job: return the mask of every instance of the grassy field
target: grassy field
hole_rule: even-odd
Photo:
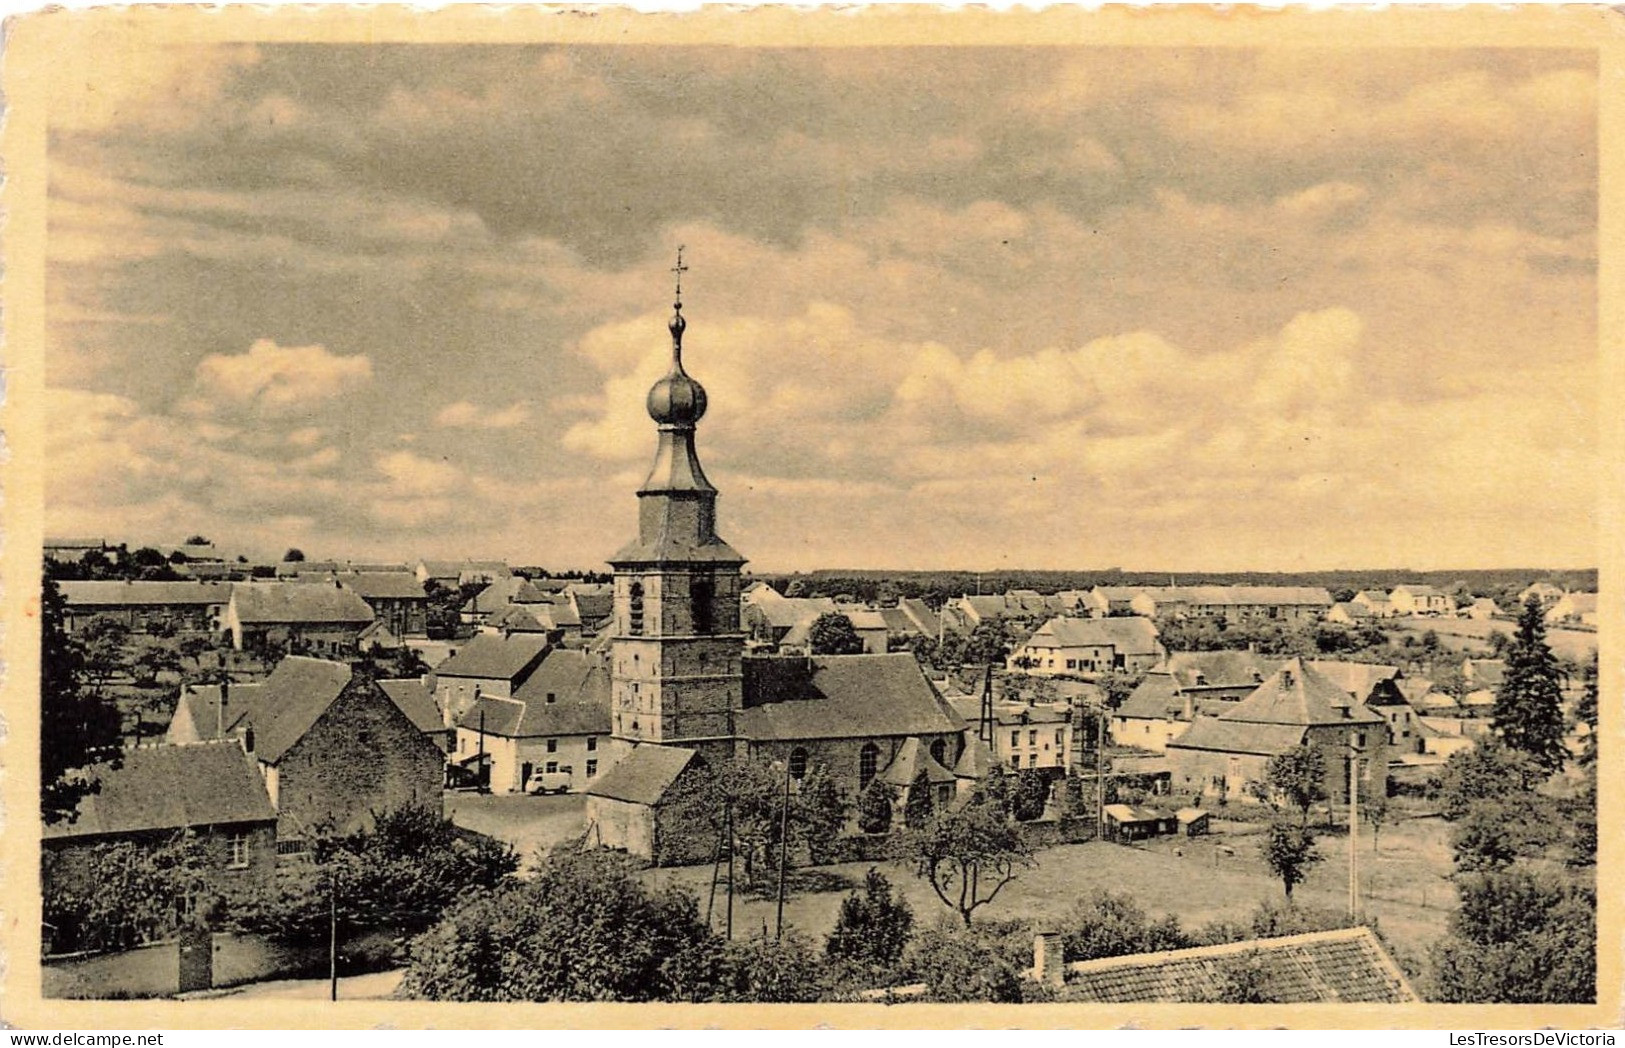
[[[1511,636],[1515,633],[1516,623],[1510,621],[1445,618],[1412,617],[1385,621],[1384,626],[1421,634],[1431,630],[1439,636],[1442,643],[1457,649],[1483,650],[1488,648],[1490,634],[1496,632]],[[1547,640],[1556,655],[1579,662],[1588,661],[1597,649],[1597,633],[1579,630],[1547,629]]]
[[[1037,867],[1023,872],[994,902],[977,911],[978,918],[1023,919],[1051,925],[1062,919],[1077,898],[1099,888],[1131,894],[1152,917],[1174,912],[1188,930],[1219,918],[1245,922],[1261,901],[1282,899],[1282,886],[1267,870],[1258,854],[1256,830],[1237,824],[1222,824],[1222,831],[1205,838],[1165,838],[1130,847],[1100,841],[1057,847],[1040,853]],[[1362,833],[1360,853],[1364,904],[1406,963],[1415,967],[1442,932],[1457,900],[1445,876],[1449,868],[1448,829],[1437,819],[1418,819],[1383,829],[1378,852],[1373,853],[1369,836]],[[786,903],[786,922],[821,939],[834,925],[843,896],[861,883],[867,864],[850,864],[800,872],[797,879],[817,889],[795,891]],[[1320,843],[1325,859],[1294,893],[1299,902],[1316,907],[1343,908],[1347,900],[1347,846],[1345,837],[1327,835]],[[912,871],[894,862],[880,867],[925,922],[950,911]],[[756,933],[775,922],[775,902],[768,883],[765,897],[737,894],[734,919],[735,935]],[[698,894],[702,911],[707,908],[712,872],[709,866],[647,871],[650,885],[678,884]],[[722,927],[726,888],[718,888],[713,923]]]
[[[485,795],[469,792],[447,792],[444,796],[444,813],[457,825],[513,844],[524,865],[529,866],[538,854],[563,841],[578,838],[586,829],[584,796],[577,794],[541,796],[509,795]]]

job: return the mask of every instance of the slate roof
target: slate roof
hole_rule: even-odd
[[[1160,652],[1155,625],[1148,619],[1139,616],[1093,619],[1068,616],[1059,616],[1051,619],[1038,629],[1027,642],[1028,647],[1111,647],[1124,655],[1154,655]]]
[[[462,611],[479,614],[493,614],[511,604],[528,604],[549,600],[549,593],[522,576],[502,576],[489,583],[463,605]]]
[[[546,615],[547,621],[537,611],[538,605],[521,605],[511,604],[492,614],[485,625],[491,630],[499,633],[505,631],[515,633],[545,633],[557,628],[551,617]]]
[[[990,747],[978,738],[975,730],[967,729],[962,735],[962,749],[953,769],[955,777],[980,780],[991,774],[992,768],[997,761]]]
[[[902,790],[908,788],[923,774],[929,784],[936,785],[956,782],[956,776],[933,758],[925,744],[918,737],[911,737],[904,742],[891,762],[880,776],[883,781]]]
[[[905,614],[919,631],[930,636],[935,636],[940,632],[941,626],[940,617],[922,600],[915,598],[904,598],[899,601],[898,608]]]
[[[443,676],[513,681],[534,667],[549,649],[545,637],[529,634],[520,634],[505,637],[499,634],[482,633],[475,636],[454,655],[435,668],[435,675]]]
[[[753,608],[772,629],[788,629],[825,613],[835,612],[837,608],[835,601],[829,598],[791,598],[780,595],[769,587],[754,588],[746,597],[747,606]]]
[[[889,633],[896,634],[909,634],[922,632],[920,627],[906,610],[899,606],[876,609]]]
[[[579,650],[553,650],[510,700],[484,698],[459,722],[463,728],[478,729],[481,710],[486,714],[485,732],[508,738],[577,735],[606,735],[610,733],[611,682],[609,670],[598,657]]]
[[[1069,707],[1057,704],[1028,705],[1023,702],[995,701],[993,709],[995,723],[1006,726],[1031,724],[1035,726],[1068,723],[1070,719]],[[981,710],[981,697],[977,695],[955,695],[944,700],[966,724],[974,726],[980,722]]]
[[[1294,658],[1284,665],[1245,699],[1221,715],[1223,720],[1242,723],[1289,725],[1301,727],[1383,721],[1380,716],[1354,703],[1349,693],[1324,675],[1306,667],[1302,660]]]
[[[1263,973],[1263,989],[1272,998],[1283,1003],[1410,1003],[1420,999],[1370,928],[1360,927],[1180,950],[1106,958],[1069,964],[1061,999],[1068,1002],[1141,1003],[1207,1002],[1218,999],[1233,973],[1255,968]]]
[[[1153,671],[1170,673],[1179,685],[1190,688],[1205,683],[1212,686],[1238,684],[1255,685],[1278,670],[1285,660],[1262,656],[1250,651],[1234,650],[1170,653]]]
[[[565,589],[575,613],[582,622],[602,620],[613,613],[613,586],[608,584],[573,583]]]
[[[379,686],[384,692],[407,716],[420,732],[435,733],[447,730],[442,713],[427,686],[420,679],[392,679],[378,681]]]
[[[87,773],[99,781],[100,790],[79,800],[76,819],[43,826],[43,837],[47,840],[255,822],[274,822],[277,817],[258,768],[235,739],[180,745],[151,745],[124,751],[120,768],[104,764],[92,766]]]
[[[252,707],[262,683],[231,683],[227,691],[225,717],[220,709],[221,687],[217,684],[187,686],[182,689],[172,723],[172,732],[174,720],[185,719],[193,737],[199,739],[215,739],[231,732],[246,711]]]
[[[1198,715],[1184,732],[1168,743],[1169,749],[1187,749],[1272,756],[1293,748],[1303,742],[1306,729],[1302,726],[1235,722],[1219,717]]]
[[[267,582],[233,584],[231,601],[235,608],[238,621],[245,624],[287,623],[348,625],[363,626],[373,621],[374,612],[358,595],[335,585]]]
[[[130,581],[96,580],[92,581],[63,581],[58,583],[60,592],[68,606],[79,608],[101,606],[114,607],[125,606],[224,605],[231,599],[232,585],[224,583],[196,581]],[[371,618],[370,610],[366,617]]]
[[[1399,675],[1399,668],[1394,666],[1345,661],[1313,660],[1304,664],[1310,669],[1331,680],[1357,700],[1364,701],[1384,681],[1396,679]]]
[[[345,588],[365,599],[427,600],[427,594],[422,585],[413,574],[403,571],[339,573],[338,578]]]
[[[663,800],[667,791],[696,755],[696,751],[680,747],[663,745],[639,745],[592,782],[585,791],[589,795],[647,805],[657,805]]]
[[[274,764],[309,731],[350,683],[353,671],[346,664],[300,656],[288,656],[283,659],[261,685],[238,724],[253,726],[255,737],[255,757],[262,762]]]
[[[876,655],[818,656],[807,658],[747,658],[743,660],[745,708],[736,715],[736,729],[741,736],[756,740],[820,739],[901,736],[959,733],[964,723],[931,686],[911,653]]]

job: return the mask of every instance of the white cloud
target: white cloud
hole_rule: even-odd
[[[472,428],[498,430],[515,428],[531,420],[530,406],[525,401],[517,401],[505,408],[497,409],[484,408],[469,401],[461,400],[447,405],[438,412],[434,419],[435,425],[445,428]]]
[[[389,489],[392,494],[410,496],[445,495],[460,486],[466,476],[463,471],[445,461],[436,461],[406,450],[401,450],[379,455],[375,458],[374,465],[389,480]]]
[[[368,383],[373,376],[372,361],[365,355],[336,355],[319,345],[283,347],[268,339],[255,340],[246,353],[236,355],[212,354],[199,362],[196,373],[198,397],[207,407],[219,402],[260,407],[273,415],[313,401],[328,400]]]

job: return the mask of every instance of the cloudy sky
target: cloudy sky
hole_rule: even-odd
[[[1295,52],[1109,49],[836,49],[272,45],[174,49],[85,66],[65,79],[52,108],[48,272],[49,532],[177,541],[193,531],[250,550],[356,556],[489,555],[561,567],[597,565],[632,533],[636,490],[655,446],[642,395],[666,364],[672,254],[687,244],[687,364],[711,394],[700,454],[722,492],[721,532],[763,571],[820,567],[1124,567],[1154,570],[1593,565],[1596,554],[1596,73],[1592,55],[1556,50]]]

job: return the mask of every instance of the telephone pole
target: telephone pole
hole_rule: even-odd
[[[1359,752],[1351,736],[1348,760],[1349,774],[1348,812],[1349,824],[1348,897],[1348,909],[1351,919],[1359,916],[1359,867],[1357,837],[1358,837]]]

